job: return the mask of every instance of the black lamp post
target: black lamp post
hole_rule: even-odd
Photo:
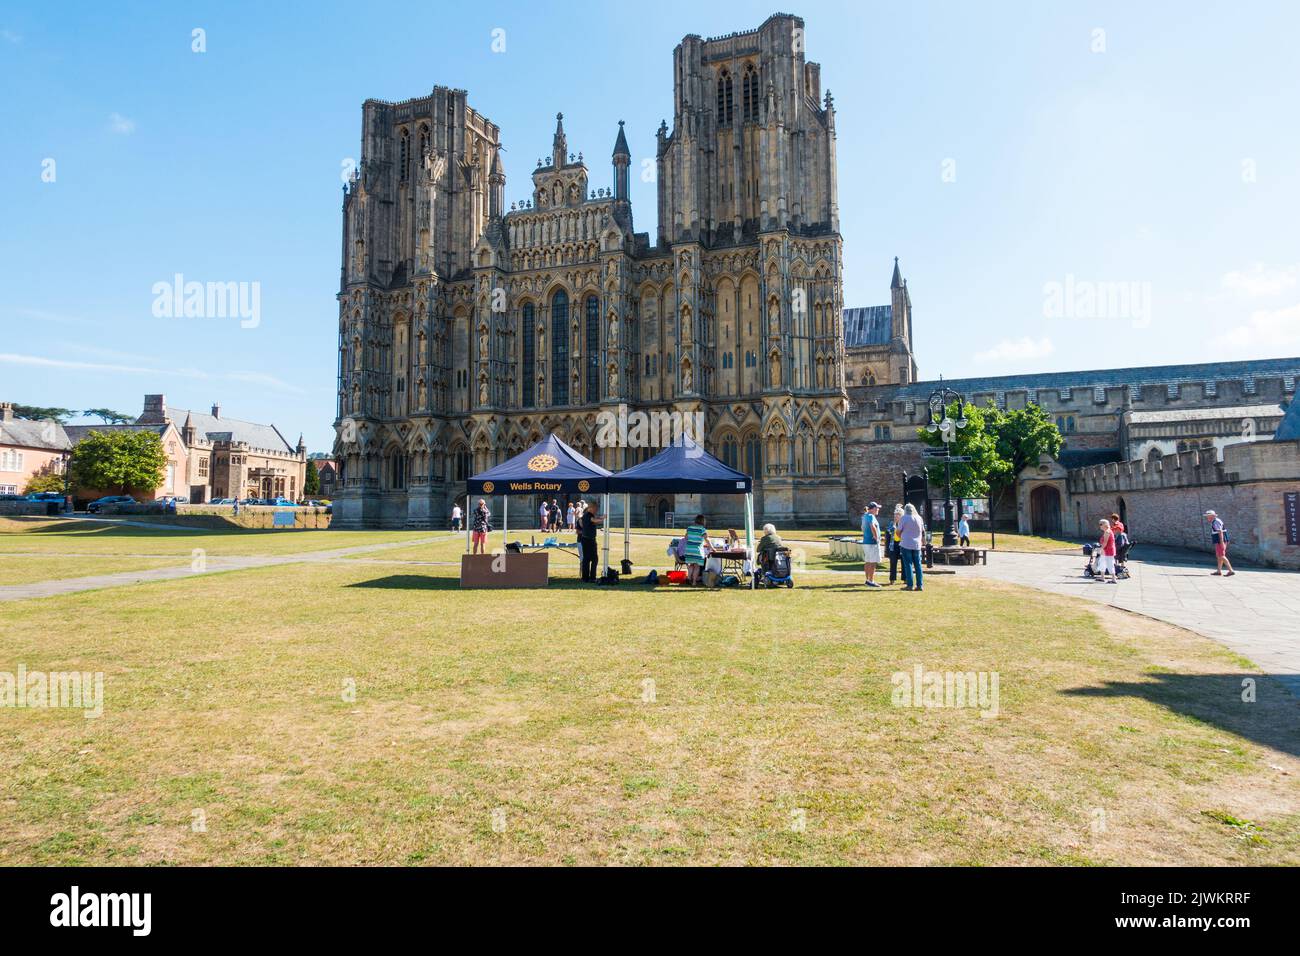
[[[955,547],[959,541],[955,527],[955,518],[951,490],[951,444],[957,436],[957,431],[968,425],[963,413],[964,400],[960,393],[942,384],[929,397],[930,422],[926,427],[931,434],[939,433],[944,443],[945,487],[943,547]],[[957,403],[959,416],[955,421],[948,415],[947,408],[953,401]]]

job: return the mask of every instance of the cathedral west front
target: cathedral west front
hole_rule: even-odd
[[[770,521],[842,522],[847,514],[844,447],[847,401],[833,100],[821,90],[819,65],[805,59],[801,18],[776,14],[757,29],[708,40],[688,35],[674,51],[674,116],[656,135],[657,235],[636,232],[629,192],[632,157],[621,121],[613,132],[612,186],[595,185],[583,153],[572,150],[559,115],[548,155],[538,161],[527,197],[507,202],[499,128],[471,106],[466,91],[436,86],[430,95],[395,103],[368,100],[363,107],[362,159],[345,192],[339,331],[337,447],[343,474],[334,520],[337,527],[441,527],[469,476],[520,452],[550,431],[612,471],[654,455],[655,447],[604,447],[597,441],[599,413],[627,409],[704,421],[707,450],[755,477],[756,513]],[[657,522],[660,512],[697,508],[718,516],[740,515],[741,499],[691,502],[647,496],[633,504],[633,519]]]

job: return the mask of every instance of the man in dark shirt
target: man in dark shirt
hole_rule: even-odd
[[[597,579],[598,550],[597,545],[597,528],[603,524],[603,518],[594,507],[585,507],[582,512],[582,517],[579,523],[579,542],[581,549],[581,577],[584,582],[595,583]]]

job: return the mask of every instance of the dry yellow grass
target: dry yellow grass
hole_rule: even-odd
[[[756,594],[577,585],[567,564],[546,592],[462,592],[451,568],[354,560],[271,568],[7,604],[0,619],[1,669],[104,670],[106,711],[98,721],[60,710],[0,710],[0,863],[898,863],[1300,863],[1300,709],[1278,685],[1262,679],[1257,704],[1240,702],[1241,664],[1219,646],[1190,633],[1096,607],[990,582],[935,575],[922,595],[861,590],[855,575],[805,573],[795,590]],[[999,716],[987,720],[972,708],[918,709],[891,706],[891,675],[919,664],[934,671],[997,671],[1000,682]]]

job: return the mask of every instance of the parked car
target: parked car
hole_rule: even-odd
[[[279,507],[298,507],[291,499],[281,497],[265,498],[261,503],[265,505]]]
[[[216,498],[208,502],[211,505],[233,505],[235,500],[234,498],[224,497]]]
[[[26,500],[37,502],[46,502],[51,501],[60,502],[64,501],[65,496],[60,492],[39,492],[37,493],[32,493],[26,496]]]
[[[134,503],[133,497],[122,495],[109,495],[96,500],[89,503],[86,508],[87,512],[92,514],[100,512],[102,508],[109,505]]]

